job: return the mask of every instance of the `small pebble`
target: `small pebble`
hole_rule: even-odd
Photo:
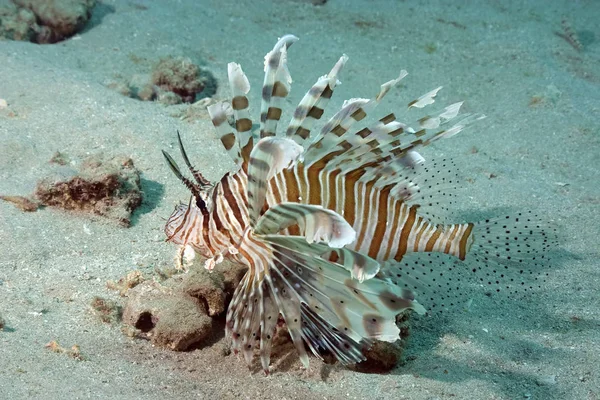
[[[556,383],[556,375],[546,375],[548,376],[543,376],[539,378],[538,377],[537,384],[540,386],[544,386],[555,385]]]

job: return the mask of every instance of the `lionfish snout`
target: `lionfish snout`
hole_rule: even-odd
[[[181,245],[184,243],[183,236],[181,233],[184,230],[181,228],[185,221],[185,216],[188,210],[188,205],[181,203],[175,209],[168,219],[165,225],[164,230],[165,234],[167,237],[166,241]]]
[[[204,215],[201,209],[192,201],[188,204],[179,204],[175,209],[166,222],[164,230],[166,237],[166,241],[182,246],[190,245],[198,254],[208,258],[215,256],[203,243],[201,239],[198,235],[202,235],[200,231],[196,229],[191,229],[191,225],[199,224],[202,227]]]

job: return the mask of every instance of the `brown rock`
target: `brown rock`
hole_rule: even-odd
[[[224,291],[224,275],[219,271],[211,273],[203,269],[199,269],[191,271],[185,275],[180,287],[181,291],[192,297],[196,298],[205,304],[208,311],[208,315],[213,316],[217,316],[225,311],[225,305],[226,295]]]
[[[355,369],[361,372],[374,373],[390,372],[397,364],[401,356],[402,348],[397,344],[393,343],[376,341],[372,347],[364,352],[364,354],[368,359],[356,365]]]

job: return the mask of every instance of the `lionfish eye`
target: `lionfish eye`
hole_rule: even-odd
[[[204,215],[207,215],[208,213],[208,207],[206,203],[202,198],[201,196],[197,196],[196,201],[196,205],[201,211]]]

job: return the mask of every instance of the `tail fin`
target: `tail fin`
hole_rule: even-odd
[[[539,288],[544,281],[551,263],[550,254],[558,246],[557,242],[556,227],[541,221],[539,217],[530,211],[513,215],[509,215],[483,221],[475,224],[473,231],[473,244],[467,257],[476,261],[478,265],[474,271],[479,277],[480,282],[493,288],[497,292],[506,291],[510,294],[515,294]]]
[[[380,276],[403,288],[413,291],[417,299],[430,311],[439,311],[468,303],[470,292],[466,283],[470,281],[486,291],[513,297],[529,292],[541,287],[552,265],[550,257],[552,251],[558,247],[555,227],[541,222],[539,218],[530,211],[510,216],[505,216],[486,220],[473,224],[468,239],[471,243],[464,260],[460,261],[457,257],[439,252],[421,252],[407,253],[400,262],[390,261],[381,268]]]

